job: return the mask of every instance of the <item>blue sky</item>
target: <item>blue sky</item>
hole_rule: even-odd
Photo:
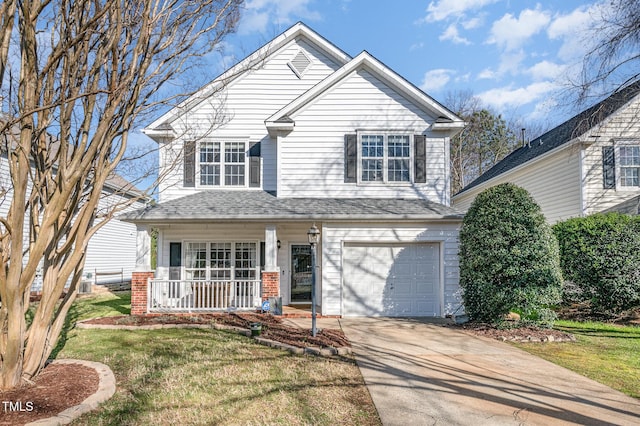
[[[559,124],[573,112],[569,103],[564,104],[556,94],[568,78],[575,77],[581,60],[591,38],[585,29],[601,5],[599,1],[570,0],[554,1],[498,0],[437,0],[433,1],[405,0],[388,1],[368,0],[248,0],[245,6],[237,33],[225,39],[225,65],[239,60],[298,21],[302,21],[352,56],[365,49],[391,68],[441,102],[445,100],[448,93],[470,90],[487,106],[509,118],[546,122],[546,126]]]

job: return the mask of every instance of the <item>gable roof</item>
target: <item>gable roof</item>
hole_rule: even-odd
[[[174,131],[170,123],[184,113],[206,99],[209,95],[227,85],[240,76],[246,71],[264,62],[265,58],[276,52],[291,41],[302,37],[338,63],[345,64],[352,60],[349,55],[306,25],[302,22],[298,22],[224,72],[184,101],[161,116],[143,130],[145,134],[151,137],[159,137],[174,136]]]
[[[432,130],[439,130],[460,129],[464,127],[465,123],[451,111],[436,101],[414,85],[402,77],[366,51],[364,51],[343,66],[274,114],[265,121],[267,128],[278,129],[282,127],[283,121],[292,126],[291,116],[341,81],[358,70],[365,69],[377,77],[425,111],[436,117]]]
[[[466,191],[492,179],[555,149],[567,144],[599,125],[614,113],[640,94],[640,82],[636,82],[617,91],[604,100],[585,110],[556,127],[531,141],[526,145],[515,150],[457,193],[454,197]]]
[[[236,191],[232,190],[220,191],[204,191],[121,215],[119,219],[132,222],[165,222],[169,221],[192,222],[217,220],[246,221],[279,220],[283,221],[336,220],[462,220],[462,213],[455,209],[444,205],[421,199],[326,198],[278,198],[274,194],[263,191]]]

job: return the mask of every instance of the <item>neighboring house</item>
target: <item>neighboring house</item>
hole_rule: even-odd
[[[322,315],[443,316],[459,308],[458,257],[458,233],[462,216],[449,206],[449,139],[465,125],[462,120],[365,51],[353,58],[299,22],[209,84],[180,107],[169,112],[144,129],[160,146],[160,173],[165,174],[157,205],[125,217],[139,226],[139,272],[134,277],[132,312],[253,308],[269,297],[281,298],[284,305],[309,306],[311,299],[311,252],[306,233],[315,224],[321,230],[317,268],[317,304]],[[148,229],[158,229],[158,264],[155,274],[149,272]]]
[[[485,189],[504,182],[510,182],[527,189],[541,207],[545,216],[550,223],[603,211],[622,211],[628,213],[638,213],[638,198],[640,192],[640,83],[634,83],[618,91],[603,101],[584,111],[513,152],[452,197],[454,207],[466,212],[476,196]]]
[[[136,226],[113,218],[92,237],[87,247],[85,264],[83,274],[90,283],[104,284],[114,282],[129,281],[136,265]],[[144,207],[146,198],[127,181],[118,175],[109,177],[105,185],[103,191],[104,196],[99,205],[101,210],[117,204],[130,203],[123,211],[137,210]],[[8,161],[5,153],[0,158],[0,193],[2,197],[0,201],[0,217],[7,217],[13,193],[12,189]],[[32,287],[32,291],[40,291],[42,287],[41,276],[39,272]],[[28,242],[28,225],[25,230],[24,240]]]

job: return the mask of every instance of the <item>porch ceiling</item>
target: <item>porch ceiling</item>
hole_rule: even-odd
[[[420,199],[382,199],[360,198],[279,198],[271,193],[260,191],[219,191],[204,191],[128,213],[118,217],[122,220],[133,222],[147,222],[225,220],[255,221],[304,220],[393,220],[461,220],[463,215],[460,211],[444,205]]]

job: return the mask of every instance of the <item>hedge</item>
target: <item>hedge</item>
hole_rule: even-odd
[[[559,242],[560,247],[561,265],[564,277],[577,287],[577,292],[564,294],[564,302],[568,303],[576,301],[590,301],[593,310],[603,313],[618,314],[625,310],[640,306],[640,218],[617,213],[591,215],[581,218],[573,218],[554,225],[553,230]]]

